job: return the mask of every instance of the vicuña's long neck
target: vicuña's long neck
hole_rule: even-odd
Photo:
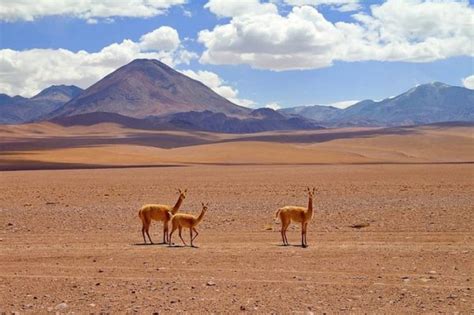
[[[174,207],[173,206],[172,214],[175,214],[179,209],[182,203],[183,199],[180,195],[179,197]]]
[[[312,215],[313,211],[313,199],[310,195],[308,202],[307,214],[310,215]]]
[[[202,210],[196,221],[196,225],[200,223],[202,220],[204,216],[205,212],[206,211]]]

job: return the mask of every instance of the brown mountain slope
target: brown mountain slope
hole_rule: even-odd
[[[164,64],[156,60],[137,59],[111,73],[87,89],[79,96],[52,113],[50,118],[71,116],[95,112],[108,112],[136,118],[142,118],[153,115],[160,115],[180,112],[209,110],[237,116],[249,113],[249,109],[234,104],[216,93],[200,82],[192,79],[176,71]]]

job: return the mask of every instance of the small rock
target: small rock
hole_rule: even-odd
[[[88,305],[91,307],[95,307],[97,305],[93,303],[92,303]]]
[[[69,307],[68,306],[67,304],[63,302],[64,303],[61,303],[55,306],[55,309],[58,310],[63,310]]]
[[[216,283],[212,281],[209,281],[205,284],[208,286],[215,286],[216,284]]]
[[[10,222],[6,225],[9,226],[13,226],[13,223]]]
[[[427,273],[431,274],[437,274],[437,272],[433,270],[432,270]]]
[[[240,309],[241,311],[245,311],[246,309],[246,307],[242,305],[241,304]]]
[[[352,228],[359,229],[364,228],[370,226],[370,223],[356,223],[358,224],[353,224],[349,226]]]
[[[99,273],[102,273],[105,272],[101,269],[98,270]]]

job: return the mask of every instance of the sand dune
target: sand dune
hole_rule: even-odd
[[[60,168],[94,166],[115,166],[185,164],[321,164],[385,163],[472,162],[474,154],[474,126],[431,126],[396,128],[357,128],[331,129],[315,131],[271,132],[238,135],[201,132],[169,131],[156,131],[129,129],[113,124],[103,124],[86,127],[64,127],[49,123],[8,126],[0,127],[0,148],[2,152],[0,159],[0,167],[4,169],[41,168],[41,165]]]

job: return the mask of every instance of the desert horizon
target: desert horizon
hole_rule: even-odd
[[[4,170],[13,169],[44,168],[98,168],[102,167],[179,165],[220,164],[224,165],[311,164],[365,164],[442,163],[473,163],[472,152],[474,152],[473,126],[467,123],[385,128],[342,128],[311,131],[286,131],[245,134],[223,134],[207,132],[172,131],[156,131],[133,129],[110,123],[87,126],[65,127],[51,123],[0,126],[0,147],[3,153],[0,159],[0,168]]]

